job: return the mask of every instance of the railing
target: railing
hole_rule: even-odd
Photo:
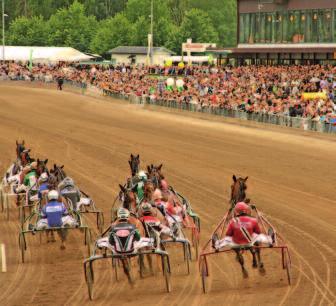
[[[202,106],[199,104],[195,104],[183,102],[179,102],[172,100],[154,100],[147,96],[138,96],[131,94],[117,92],[113,92],[109,90],[101,89],[96,88],[97,92],[105,96],[109,96],[121,100],[125,100],[132,104],[152,105],[176,109],[198,113],[204,113],[219,116],[257,122],[266,124],[270,124],[288,127],[325,133],[336,133],[336,124],[318,121],[307,118],[297,117],[293,117],[284,115],[261,113],[249,113],[244,111],[211,106]],[[73,87],[81,88],[83,94],[89,90],[87,84],[69,80],[65,80],[64,83]],[[44,76],[35,79],[35,81],[40,81],[48,83],[56,82],[53,80]],[[22,78],[10,78],[13,80],[27,80],[21,77]]]
[[[143,104],[152,105],[176,109],[198,113],[204,113],[243,120],[253,121],[266,124],[270,124],[301,129],[326,133],[336,133],[336,126],[331,123],[312,120],[313,119],[298,117],[294,117],[283,115],[260,113],[250,113],[243,111],[210,106],[202,106],[199,104],[194,104],[182,102],[180,103],[173,100],[153,100],[146,96],[142,96],[130,95],[103,90],[104,94],[112,97],[118,99],[128,100],[132,104]]]

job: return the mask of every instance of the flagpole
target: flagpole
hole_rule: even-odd
[[[4,12],[5,8],[5,0],[2,0],[2,46],[3,48],[2,53],[3,57],[3,61],[5,61],[5,10]]]

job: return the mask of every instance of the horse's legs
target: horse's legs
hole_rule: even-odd
[[[252,266],[253,268],[257,268],[258,267],[258,263],[256,255],[257,251],[255,249],[251,248],[250,251],[252,255],[253,259]]]
[[[265,271],[264,265],[261,259],[261,252],[259,248],[256,248],[255,251],[257,258],[259,272],[262,274],[265,274],[266,270]],[[254,245],[258,246],[259,244],[257,243]]]
[[[60,248],[63,250],[65,249],[65,245],[66,235],[67,233],[65,229],[61,229],[57,231],[59,236],[61,240],[61,244]]]
[[[129,283],[132,287],[134,284],[134,282],[131,276],[130,266],[129,259],[127,258],[123,259],[122,258],[122,263],[124,272],[126,275]]]
[[[244,264],[244,260],[243,256],[240,251],[241,250],[235,250],[238,261],[240,263],[243,275],[244,278],[248,278],[248,271],[245,269]]]
[[[49,230],[46,230],[47,243],[51,242],[50,241],[49,237],[50,235],[49,236],[50,232]]]

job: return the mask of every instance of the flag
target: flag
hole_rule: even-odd
[[[33,49],[30,49],[29,62],[29,67],[30,73],[32,71],[32,67],[33,55]]]

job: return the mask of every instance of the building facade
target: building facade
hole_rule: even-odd
[[[239,21],[238,32],[238,42],[242,44],[267,43],[277,43],[281,44],[292,43],[336,43],[336,0],[252,0],[238,0]]]
[[[213,53],[219,58],[218,63],[227,63],[229,60],[235,64],[266,64],[270,65],[275,64],[336,64],[336,0],[237,0],[237,48],[207,50]]]

